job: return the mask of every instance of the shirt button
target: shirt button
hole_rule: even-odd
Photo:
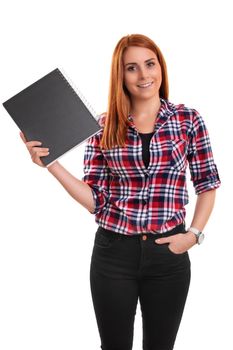
[[[142,237],[142,241],[143,239],[145,241],[147,238],[146,234],[145,236],[144,234]]]

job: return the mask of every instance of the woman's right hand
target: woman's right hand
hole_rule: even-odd
[[[22,131],[20,131],[20,136],[23,141],[25,144],[31,156],[32,161],[36,164],[42,167],[46,167],[42,162],[40,159],[40,157],[47,156],[49,153],[49,149],[47,148],[37,147],[40,146],[42,143],[38,141],[27,141]]]

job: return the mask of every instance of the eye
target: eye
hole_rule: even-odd
[[[149,62],[148,65],[150,67],[154,66],[156,64],[153,62]]]
[[[126,69],[129,71],[134,71],[134,68],[137,68],[134,66],[130,66]]]

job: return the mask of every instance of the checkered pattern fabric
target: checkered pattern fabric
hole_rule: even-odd
[[[185,206],[188,202],[188,194],[186,184],[186,169],[188,164],[192,181],[197,195],[206,191],[218,188],[221,184],[216,165],[214,161],[208,132],[202,116],[194,109],[188,108],[184,104],[176,105],[167,100],[160,98],[161,104],[155,125],[154,132],[149,145],[150,155],[149,167],[145,167],[142,156],[142,143],[141,138],[134,124],[132,115],[128,115],[127,143],[125,147],[115,147],[109,150],[99,148],[105,118],[102,114],[98,120],[102,128],[97,134],[88,139],[85,146],[84,161],[84,175],[82,180],[89,185],[92,190],[95,204],[94,214],[96,223],[105,228],[119,233],[128,235],[146,232],[162,233],[173,228],[185,220]]]

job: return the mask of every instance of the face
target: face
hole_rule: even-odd
[[[151,98],[155,96],[159,96],[159,90],[161,85],[162,79],[161,67],[158,61],[157,57],[155,53],[149,49],[141,47],[131,46],[126,49],[123,55],[124,77],[124,83],[132,98],[137,99],[146,99]]]

